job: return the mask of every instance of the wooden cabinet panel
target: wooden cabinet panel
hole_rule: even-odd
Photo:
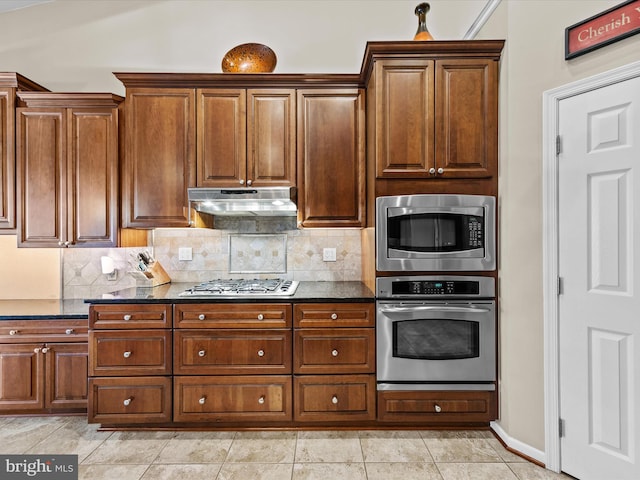
[[[299,221],[303,227],[364,227],[365,215],[365,141],[364,90],[354,89],[340,89],[328,90],[319,90],[298,90],[297,95],[298,121],[297,133],[298,155],[298,195]]]
[[[174,309],[174,327],[179,328],[253,328],[262,329],[285,328],[290,327],[292,323],[292,309],[291,304],[220,304],[204,303],[202,304],[175,304]]]
[[[297,303],[294,307],[295,328],[310,327],[314,328],[321,327],[375,327],[375,303]]]
[[[360,421],[375,419],[376,386],[375,375],[337,375],[335,376],[295,376],[294,381],[295,398],[294,403],[294,420],[303,422]]]
[[[87,409],[88,386],[87,382],[88,374],[88,343],[69,343],[67,344],[46,344],[49,348],[47,353],[45,382],[46,400],[45,404],[48,408],[61,409]]]
[[[463,422],[476,423],[485,423],[497,418],[497,406],[496,393],[492,391],[379,391],[378,396],[378,420],[383,422],[414,423],[459,423]]]
[[[291,361],[292,339],[290,330],[229,330],[225,329],[207,330],[176,330],[174,335],[174,373],[180,374],[216,375],[227,374],[282,374],[291,373]]]
[[[90,366],[89,374],[93,376],[144,375],[164,375],[171,374],[172,368],[172,335],[170,330],[106,330],[104,331],[91,331],[89,337],[91,347]]]
[[[154,376],[156,377],[111,377],[89,378],[90,399],[88,407],[88,423],[116,424],[136,424],[163,423],[171,421],[172,401],[172,382],[170,377]]]
[[[264,376],[224,376],[190,377],[178,376],[174,378],[174,421],[181,422],[212,421],[217,422],[256,422],[289,421],[292,417],[292,401],[291,376],[262,375]]]
[[[15,217],[15,112],[14,89],[0,86],[0,233],[12,233],[16,226]]]
[[[34,350],[43,344],[0,344],[0,411],[13,411],[36,410],[44,409],[44,357]]]
[[[153,329],[170,328],[172,323],[172,305],[168,304],[91,304],[89,311],[89,326],[93,329]]]
[[[498,121],[497,61],[481,59],[470,59],[442,60],[436,62],[436,102],[435,106],[436,122],[436,157],[438,166],[444,169],[443,177],[468,178],[491,177],[497,175],[497,143]]]
[[[187,88],[154,89],[132,88],[127,89],[125,146],[122,177],[122,226],[126,228],[185,227],[189,225],[189,211],[187,188],[196,186],[196,171],[195,90]]]
[[[304,329],[296,330],[294,335],[295,357],[294,373],[304,374],[368,373],[375,373],[375,330],[371,328],[359,329],[350,328],[338,329],[328,329]]]

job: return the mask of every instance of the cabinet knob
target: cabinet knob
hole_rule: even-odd
[[[60,241],[59,240],[58,244],[60,247],[64,246],[64,242]]]
[[[70,335],[74,333],[74,329],[70,328],[65,330],[65,334]]]
[[[248,186],[252,185],[252,180],[247,180],[247,184]]]
[[[132,352],[130,351],[125,351],[123,354],[124,358],[128,358],[130,357]]]
[[[437,170],[433,167],[432,166],[429,170],[429,174],[434,175],[435,175],[436,171]]]
[[[442,410],[440,406],[436,404],[435,404],[434,408],[435,412],[440,413]]]
[[[34,347],[34,353],[36,353],[36,354],[40,352],[41,350],[41,348],[40,347],[36,347],[35,349]]]
[[[125,322],[126,321],[127,321],[131,320],[132,316],[129,314],[125,314],[123,318]]]
[[[244,185],[245,182],[244,179],[239,179],[239,183],[240,185]]]
[[[260,396],[258,400],[258,403],[262,405],[263,404],[265,403],[265,398],[264,396]]]
[[[338,350],[334,349],[335,350],[332,350],[331,354],[333,357],[337,357],[339,353]]]
[[[333,405],[338,404],[338,397],[335,395],[333,395],[331,401]]]
[[[334,320],[335,320],[339,317],[338,316],[336,313],[332,313],[331,315],[331,319]]]
[[[206,355],[206,351],[205,350],[201,350],[198,352],[198,356],[200,357],[204,357]]]
[[[442,174],[444,173],[444,170],[441,166],[439,169],[438,167],[437,173],[441,175]]]
[[[18,334],[20,332],[17,330],[10,330],[9,333],[9,335],[13,336]]]
[[[44,346],[41,350],[42,353],[45,354],[49,351],[49,348],[45,347]]]
[[[202,397],[198,400],[198,402],[200,405],[204,405],[206,401],[206,397],[204,396]]]
[[[126,399],[123,402],[124,406],[129,406],[131,403],[133,399],[133,397],[130,397]]]
[[[265,354],[264,350],[260,349],[261,350],[258,350],[257,354],[259,357],[263,357]]]
[[[205,320],[206,318],[205,314],[200,314],[198,317],[199,320]]]
[[[264,320],[264,315],[262,314],[258,314],[257,319],[261,321]]]
[[[69,241],[65,241],[64,244],[65,247],[67,247],[71,244],[70,243]]]

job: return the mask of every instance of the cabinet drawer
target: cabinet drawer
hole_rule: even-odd
[[[378,420],[383,421],[395,422],[426,423],[488,422],[497,418],[497,402],[496,393],[492,391],[379,391],[378,396]]]
[[[291,304],[232,304],[208,303],[206,304],[175,304],[174,309],[174,327],[179,328],[285,328],[291,326]]]
[[[81,342],[87,342],[88,323],[87,320],[73,320],[69,319],[57,320],[13,320],[0,322],[0,343],[27,343],[62,342],[66,343]]]
[[[375,373],[375,330],[371,328],[338,328],[334,329],[320,328],[318,329],[304,329],[296,330],[294,334],[295,355],[294,360],[294,373]]]
[[[227,374],[282,374],[291,373],[292,341],[292,334],[290,330],[265,331],[261,330],[239,330],[213,329],[211,330],[176,330],[174,341],[174,370],[176,374],[214,375]]]
[[[257,422],[290,421],[292,416],[291,410],[292,396],[290,376],[256,376],[192,377],[176,376],[174,380],[174,421],[204,421],[225,422],[248,421]]]
[[[300,421],[324,422],[329,421],[362,421],[375,419],[376,385],[375,375],[337,375],[335,376],[295,376],[294,381],[295,396],[294,405],[294,421]]]
[[[162,423],[171,421],[172,394],[171,383],[171,377],[111,377],[107,378],[89,378],[89,394],[88,419],[89,423],[117,424],[130,423]]]
[[[318,304],[296,304],[294,307],[294,317],[295,327],[373,327],[375,324],[375,303],[358,303],[354,304],[350,303],[338,304],[320,303]]]
[[[89,311],[89,327],[95,329],[108,329],[171,328],[172,323],[171,310],[171,304],[112,304],[108,305],[91,305]]]
[[[90,331],[90,376],[128,375],[164,375],[171,374],[172,335],[170,330],[128,330],[124,331]]]

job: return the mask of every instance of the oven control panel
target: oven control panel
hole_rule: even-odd
[[[376,281],[378,298],[441,298],[445,297],[452,298],[491,298],[495,296],[495,281],[492,277],[446,276],[409,276],[405,277],[379,277]]]

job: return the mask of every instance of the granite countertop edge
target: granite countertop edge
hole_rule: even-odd
[[[185,297],[178,295],[194,283],[172,283],[155,287],[132,287],[103,294],[94,298],[74,299],[28,299],[0,300],[0,320],[82,319],[88,318],[89,304],[109,304],[132,303],[142,304],[165,303],[242,303],[339,302],[375,302],[375,294],[363,283],[358,281],[336,282],[311,282],[301,281],[294,295],[290,296],[256,296],[228,297],[222,296],[200,297]]]

